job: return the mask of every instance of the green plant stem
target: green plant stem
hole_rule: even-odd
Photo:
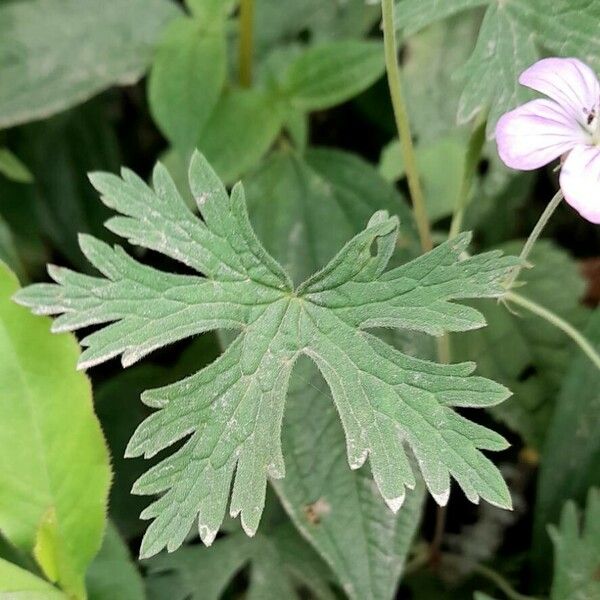
[[[478,564],[474,564],[473,568],[475,572],[485,577],[491,581],[511,600],[538,600],[536,597],[524,595],[516,591],[504,577],[492,569],[483,565]]]
[[[241,0],[240,4],[239,13],[240,34],[239,35],[239,72],[240,84],[244,87],[250,87],[252,83],[253,42],[254,14],[254,0]]]
[[[456,200],[449,233],[449,239],[452,239],[460,233],[465,211],[468,204],[473,183],[485,141],[485,135],[487,124],[487,114],[483,114],[479,119],[470,137],[467,151],[465,159],[465,165],[459,194]]]
[[[419,178],[409,119],[405,102],[398,63],[398,50],[394,22],[394,0],[382,0],[383,33],[384,37],[385,60],[388,82],[394,115],[402,150],[406,174],[421,245],[424,252],[431,250],[433,246],[430,226],[423,193]]]
[[[562,191],[559,190],[552,199],[543,212],[527,240],[520,254],[522,264],[514,269],[507,280],[506,286],[509,290],[515,283],[523,267],[526,263],[531,251],[547,223],[556,209],[564,198]]]
[[[533,301],[509,290],[503,297],[503,300],[513,303],[544,319],[562,331],[572,339],[588,357],[596,367],[600,370],[600,356],[591,343],[575,328],[563,319],[554,313]]]

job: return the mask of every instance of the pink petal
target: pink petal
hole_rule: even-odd
[[[579,60],[574,58],[547,58],[539,61],[524,71],[519,78],[520,83],[546,95],[565,108],[580,124],[585,124],[590,110],[598,107],[600,100],[600,84],[595,74],[589,67]]]
[[[576,145],[586,142],[586,134],[572,116],[561,106],[551,100],[539,99],[530,102],[502,116],[496,127],[496,138],[499,154],[504,163],[511,168],[522,170],[533,170],[550,162],[570,150]]]
[[[565,161],[560,173],[560,185],[567,202],[581,214],[584,218],[593,223],[600,224],[600,146],[577,146],[570,153]]]

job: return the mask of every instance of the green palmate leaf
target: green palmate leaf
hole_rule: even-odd
[[[302,53],[290,65],[287,72],[283,75],[281,84],[282,90],[296,108],[307,111],[326,109],[346,101],[372,85],[384,72],[384,58],[382,45],[378,42],[354,41],[344,41],[323,43],[312,47]]]
[[[343,453],[344,435],[325,381],[310,360],[300,359],[292,374],[282,430],[283,453],[286,458],[286,478],[273,482],[280,498],[296,525],[330,565],[348,596],[359,600],[392,598],[399,574],[419,521],[423,492],[422,486],[410,494],[396,516],[385,505],[366,466],[353,472],[349,470]],[[246,183],[250,216],[257,231],[275,257],[281,259],[288,272],[299,281],[330,259],[345,239],[359,232],[374,210],[384,207],[399,210],[410,224],[410,215],[402,197],[379,177],[373,167],[356,157],[340,151],[312,149],[304,157],[285,151],[272,155]],[[416,237],[408,227],[408,232],[400,242],[410,250],[418,244]]]
[[[415,533],[419,525],[424,494],[423,485],[419,482],[417,489],[409,493],[400,511],[395,515],[386,505],[375,487],[371,473],[364,467],[356,471],[349,470],[342,450],[344,446],[344,434],[325,382],[315,367],[306,359],[300,359],[293,374],[282,432],[283,450],[286,461],[286,478],[274,482],[275,488],[296,526],[328,562],[349,598],[360,600],[378,599],[387,600],[393,598],[399,577]]]
[[[477,302],[473,303],[485,316],[489,326],[483,330],[468,332],[452,339],[453,355],[459,360],[477,360],[479,373],[502,383],[511,389],[514,396],[501,405],[490,409],[493,415],[503,421],[512,429],[518,432],[531,447],[541,450],[554,408],[557,394],[575,346],[567,336],[555,327],[533,315],[512,311],[499,304]],[[569,255],[546,240],[540,240],[528,259],[534,268],[524,270],[520,278],[525,284],[520,293],[533,300],[544,305],[563,318],[578,325],[587,319],[587,311],[579,305],[585,292],[585,284],[577,265]],[[523,242],[510,242],[500,247],[507,253],[518,253]]]
[[[140,573],[131,559],[128,548],[120,536],[115,526],[109,522],[100,551],[90,566],[86,576],[86,586],[88,593],[88,600],[113,600],[117,599],[130,600],[144,600],[145,596],[144,586]]]
[[[385,271],[397,239],[398,220],[381,211],[320,271],[295,288],[286,273],[264,249],[249,225],[242,186],[236,185],[229,196],[203,157],[195,153],[190,166],[190,185],[204,221],[194,216],[179,195],[165,168],[159,165],[153,175],[154,190],[125,168],[121,177],[95,173],[91,178],[106,204],[124,214],[108,220],[107,227],[135,244],[158,251],[205,275],[172,275],[138,263],[123,251],[84,235],[81,241],[83,252],[105,277],[90,277],[52,266],[49,271],[57,283],[34,285],[18,294],[16,300],[42,314],[64,313],[53,323],[55,332],[100,324],[104,326],[83,339],[82,369],[121,355],[125,367],[161,346],[212,329],[239,329],[239,336],[214,363],[183,381],[145,393],[142,400],[158,410],[139,427],[128,445],[128,456],[152,456],[185,437],[184,445],[137,481],[134,491],[143,494],[166,493],[143,512],[143,518],[153,519],[142,544],[142,556],[179,547],[197,517],[202,541],[211,544],[223,519],[232,482],[230,513],[240,517],[246,533],[256,532],[264,504],[267,477],[282,478],[285,472],[280,437],[285,396],[294,363],[301,354],[313,359],[330,388],[345,431],[348,460],[353,469],[361,467],[369,456],[374,479],[388,505],[397,511],[416,480],[403,446],[407,444],[415,455],[427,486],[439,504],[447,501],[453,476],[472,502],[482,498],[500,506],[510,506],[510,496],[501,475],[481,450],[502,450],[507,442],[500,436],[456,413],[453,406],[483,407],[499,403],[509,395],[505,387],[472,375],[474,364],[440,365],[405,355],[364,330],[373,327],[402,328],[437,335],[484,326],[480,312],[451,302],[459,298],[500,296],[503,292],[502,280],[517,261],[494,252],[460,260],[470,238],[466,234],[405,265]]]
[[[0,558],[0,595],[8,600],[68,600],[68,596],[63,593],[44,580],[40,578],[28,571]]]
[[[33,178],[30,172],[22,161],[9,150],[5,148],[0,148],[0,173],[12,180],[21,183],[32,183]]]
[[[493,2],[489,0],[461,0],[454,2],[443,2],[439,0],[400,0],[397,5],[397,26],[408,35],[430,24],[466,9],[484,5],[488,5],[473,54],[459,74],[465,83],[458,112],[459,120],[466,121],[482,110],[490,108],[488,133],[492,132],[499,116],[527,98],[529,93],[518,83],[518,75],[540,57],[540,47],[564,56],[576,56],[594,66],[600,65],[600,43],[598,39],[596,25],[600,17],[600,4],[586,0],[508,0],[501,2]]]
[[[600,373],[586,356],[578,354],[571,362],[556,402],[556,406],[549,428],[541,459],[541,469],[538,486],[534,528],[534,543],[535,557],[540,575],[546,571],[548,552],[546,525],[557,522],[564,503],[569,499],[582,502],[589,488],[600,485],[600,439],[597,433],[600,427]],[[596,310],[591,318],[585,334],[600,349],[600,310]]]
[[[166,22],[178,14],[175,5],[167,0],[106,0],[100,3],[93,0],[23,0],[3,2],[0,6],[0,128],[46,117],[83,101],[113,84],[133,84],[142,74],[150,60],[154,46]]]
[[[400,194],[383,180],[371,166],[356,156],[337,150],[312,148],[302,157],[289,150],[273,152],[252,175],[244,181],[249,210],[254,228],[268,250],[276,256],[294,282],[301,282],[330,260],[347,240],[361,230],[375,211],[382,209],[396,212],[403,223],[397,254],[407,260],[418,239],[412,223],[410,211]]]
[[[245,597],[251,600],[296,600],[302,597],[298,592],[301,587],[311,592],[311,597],[320,600],[335,600],[327,582],[329,573],[312,549],[302,539],[290,524],[282,524],[270,529],[266,534],[260,534],[251,541],[241,533],[235,533],[219,539],[210,550],[196,546],[183,547],[172,555],[162,554],[148,562],[150,597],[162,598],[167,590],[171,600],[218,600],[233,579],[244,567],[249,566],[249,586]]]
[[[576,505],[572,502],[567,502],[562,512],[560,523],[558,527],[550,526],[550,534],[555,548],[554,575],[551,591],[551,600],[600,600],[600,580],[598,576],[598,570],[600,566],[600,493],[598,489],[593,489],[589,492],[585,513],[585,517],[580,531]]]
[[[217,103],[226,77],[226,44],[223,20],[212,23],[210,29],[205,26],[205,20],[183,17],[172,22],[168,28],[154,60],[149,81],[149,97],[150,107],[155,120],[167,138],[180,149],[187,152],[195,146],[199,134]]]
[[[139,518],[139,514],[147,504],[148,499],[130,494],[133,483],[142,475],[149,465],[144,459],[124,459],[126,446],[134,430],[149,415],[149,409],[138,401],[143,390],[164,385],[182,378],[215,359],[217,355],[216,342],[210,334],[194,340],[174,364],[164,367],[152,364],[141,364],[112,376],[94,388],[94,395],[96,411],[103,427],[112,458],[112,463],[114,474],[110,492],[109,503],[111,510],[111,518],[122,534],[128,539],[141,536],[144,530],[144,523]]]
[[[34,317],[13,303],[9,297],[19,288],[16,279],[3,265],[0,277],[0,343],[3,358],[0,373],[0,444],[11,451],[3,454],[0,472],[0,530],[18,548],[33,554],[48,578],[55,581],[75,598],[83,597],[83,579],[86,568],[100,546],[103,531],[110,474],[108,456],[100,428],[92,409],[90,384],[85,376],[74,371],[79,349],[71,335],[51,336],[48,332],[48,320]]]

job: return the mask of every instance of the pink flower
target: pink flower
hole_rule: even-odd
[[[550,98],[533,100],[502,116],[497,125],[496,136],[499,154],[504,163],[511,168],[522,170],[534,170],[566,154],[560,173],[560,185],[566,201],[589,221],[600,224],[600,84],[594,72],[585,64],[574,58],[548,58],[539,61],[524,71],[518,80],[521,84],[544,94]]]

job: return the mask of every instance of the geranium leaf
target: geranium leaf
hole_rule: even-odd
[[[479,112],[489,109],[488,122],[488,134],[492,135],[497,121],[501,114],[514,107],[529,97],[529,92],[517,83],[519,74],[543,55],[541,49],[551,50],[562,56],[576,56],[594,66],[599,66],[600,47],[596,25],[600,17],[600,3],[584,0],[507,0],[503,2],[492,2],[488,0],[459,0],[448,2],[437,0],[398,0],[396,25],[406,34],[414,33],[432,23],[467,9],[488,5],[480,30],[478,40],[472,55],[459,73],[464,85],[458,112],[459,121],[467,121]]]
[[[550,598],[554,600],[597,600],[600,596],[600,581],[598,577],[598,571],[600,559],[600,493],[597,488],[589,491],[583,523],[580,528],[576,505],[571,500],[565,504],[558,527],[550,526],[549,531],[555,548],[554,569],[554,574]]]
[[[82,340],[81,369],[119,355],[126,366],[159,347],[211,329],[237,329],[241,333],[215,362],[183,381],[144,393],[142,399],[157,410],[135,432],[126,451],[131,456],[152,456],[180,440],[187,440],[176,452],[140,477],[134,489],[138,494],[164,494],[144,511],[143,518],[154,519],[143,540],[141,556],[179,547],[197,518],[202,541],[211,544],[223,520],[231,487],[230,514],[240,517],[247,534],[256,532],[264,504],[267,477],[280,478],[285,474],[280,435],[286,392],[295,361],[302,354],[313,360],[328,383],[345,431],[349,466],[359,468],[369,456],[374,479],[388,506],[398,511],[407,489],[417,484],[403,444],[414,453],[428,489],[441,505],[448,499],[453,476],[472,502],[482,498],[502,507],[510,506],[510,494],[498,470],[480,450],[501,450],[508,445],[502,437],[458,414],[453,407],[484,407],[499,403],[509,395],[505,387],[472,374],[475,364],[440,365],[403,354],[365,330],[376,327],[408,329],[436,335],[482,327],[486,322],[477,310],[452,302],[461,298],[496,297],[503,293],[502,280],[517,261],[496,251],[462,259],[470,235],[463,235],[402,266],[386,271],[397,238],[398,218],[376,211],[363,231],[348,242],[322,269],[295,288],[286,273],[261,245],[248,222],[242,186],[236,185],[229,196],[204,158],[196,152],[190,165],[190,186],[204,220],[192,215],[165,169],[159,165],[154,172],[154,190],[127,169],[120,177],[98,173],[91,178],[106,204],[126,215],[110,219],[107,227],[134,243],[164,253],[205,275],[167,274],[139,263],[121,250],[84,236],[81,248],[105,277],[92,277],[53,267],[49,271],[57,283],[32,285],[18,294],[16,300],[42,314],[63,314],[54,322],[57,330],[104,325]]]

